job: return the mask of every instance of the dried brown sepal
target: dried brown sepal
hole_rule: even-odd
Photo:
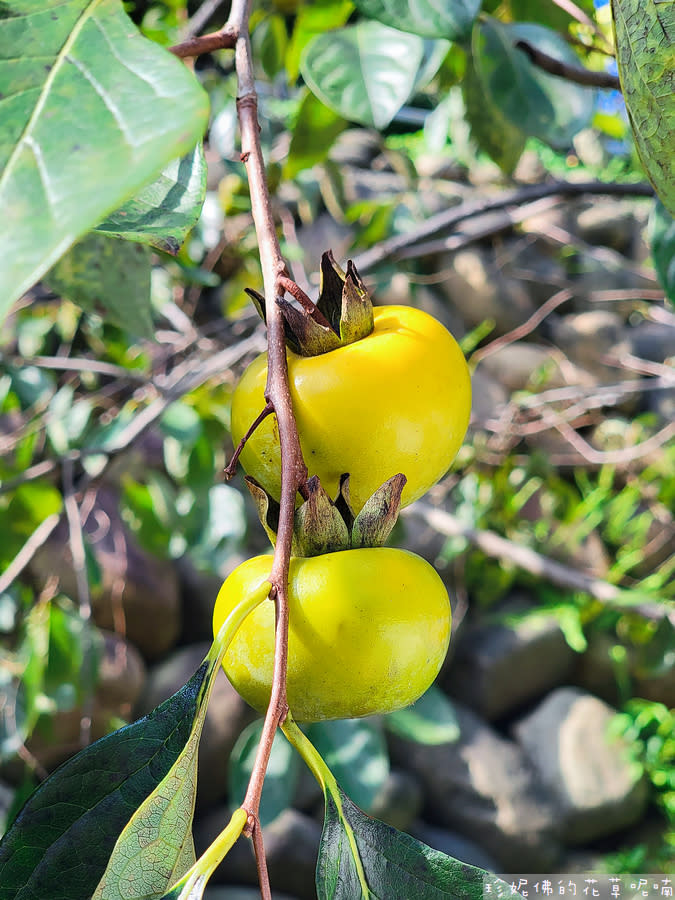
[[[351,548],[368,547],[378,547],[383,545],[389,536],[397,520],[400,508],[401,495],[407,480],[405,476],[399,473],[391,478],[375,491],[366,502],[354,521],[351,533]]]
[[[348,528],[336,506],[330,499],[321,485],[318,477],[314,476],[305,484],[306,500],[296,511],[295,518],[292,554],[296,556],[307,557],[349,549],[350,543],[350,536]]]
[[[321,257],[319,297],[315,303],[290,279],[285,276],[279,279],[279,288],[288,292],[295,298],[297,305],[279,297],[277,301],[284,317],[286,344],[297,354],[305,356],[317,356],[367,337],[372,332],[374,325],[372,302],[365,286],[352,262],[348,261],[346,273],[337,263],[331,251],[326,251]],[[251,289],[246,289],[262,319],[266,316],[265,299],[259,293]]]
[[[342,295],[342,308],[340,322],[340,339],[344,345],[358,340],[372,332],[374,325],[373,307],[368,293],[352,262],[349,260]]]
[[[280,504],[268,494],[266,490],[251,476],[246,476],[244,480],[253,499],[261,523],[272,545],[276,546],[276,540],[279,523]]]
[[[350,498],[350,476],[347,472],[340,476],[338,494],[335,501],[335,505],[342,517],[351,536],[354,519],[354,515]]]
[[[317,311],[324,325],[317,321],[317,317],[310,315],[305,309],[298,309],[284,299],[279,299],[277,302],[281,309],[284,317],[286,329],[292,335],[292,340],[287,339],[287,343],[296,354],[307,356],[315,356],[340,346],[340,340],[321,313]]]

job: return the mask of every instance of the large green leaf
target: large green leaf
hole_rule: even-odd
[[[343,118],[376,128],[386,127],[409,97],[415,86],[424,57],[425,46],[422,38],[399,31],[374,21],[363,21],[358,24],[316,36],[308,45],[301,61],[301,69],[303,77],[315,95]]]
[[[468,53],[465,73],[462,83],[462,93],[465,109],[465,116],[471,130],[471,136],[479,148],[489,155],[494,162],[507,174],[512,174],[521,156],[526,144],[526,135],[504,115],[500,106],[493,103],[490,94],[486,92],[475,68],[471,54]]]
[[[652,0],[612,0],[618,71],[625,101],[641,161],[662,202],[671,214],[675,216],[675,155],[672,150],[675,143],[675,3]]]
[[[173,160],[163,171],[156,180],[144,188],[123,206],[109,215],[96,227],[96,231],[138,242],[147,243],[156,248],[175,255],[190,231],[198,221],[205,196],[207,172],[201,141],[191,152],[182,158]]]
[[[389,776],[390,764],[385,740],[381,731],[372,722],[365,719],[347,719],[343,720],[329,720],[312,724],[307,730],[308,736],[343,789],[356,804],[366,810],[370,809],[377,795]]]
[[[285,178],[293,178],[301,171],[325,160],[337,136],[343,131],[347,124],[345,120],[322,102],[308,90],[301,103],[293,130],[288,156],[284,169]]]
[[[369,896],[394,900],[483,900],[484,871],[454,859],[377,820],[367,816],[340,790],[339,798],[327,793],[325,820],[316,873],[317,893],[319,900],[352,900],[357,897]]]
[[[364,15],[400,30],[429,38],[443,38],[455,41],[461,40],[468,35],[481,6],[481,0],[412,0],[408,3],[402,3],[398,0],[355,0],[355,5]]]
[[[198,711],[208,667],[205,663],[182,689],[146,717],[100,740],[63,765],[40,786],[21,811],[0,844],[0,900],[34,900],[38,898],[77,900],[92,896],[119,836],[139,805],[149,796],[170,770],[188,741]]]
[[[484,92],[489,101],[488,110],[498,109],[508,121],[526,135],[536,137],[558,149],[567,149],[576,134],[590,123],[594,109],[594,90],[552,75],[533,65],[525,53],[515,47],[522,39],[549,55],[569,65],[579,67],[579,60],[561,37],[546,27],[528,23],[505,25],[491,18],[485,18],[474,30],[472,43],[473,61]]]
[[[87,311],[100,311],[110,321],[133,334],[148,338],[153,336],[150,295],[151,269],[151,257],[148,247],[96,233],[90,233],[70,249],[45,276],[44,280],[53,291],[77,304]]]
[[[208,117],[208,98],[192,74],[176,57],[142,37],[125,13],[119,0],[47,0],[37,5],[33,0],[14,0],[3,5],[0,28],[0,200],[4,262],[0,272],[0,316],[84,233],[155,177],[170,160],[191,150],[203,132]]]
[[[657,274],[666,295],[672,304],[675,304],[675,220],[661,202],[657,200],[650,218],[649,227],[649,234],[654,264]]]

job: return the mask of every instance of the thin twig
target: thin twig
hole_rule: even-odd
[[[266,862],[263,834],[259,819],[249,816],[247,827],[251,834],[259,877],[259,883],[261,896],[261,900],[272,900],[271,887]]]
[[[622,90],[618,76],[608,72],[593,71],[580,66],[572,66],[548,55],[525,40],[520,40],[515,43],[515,48],[523,50],[534,65],[551,74],[580,85],[617,90]]]
[[[626,592],[611,583],[572,568],[490,531],[477,529],[467,525],[449,512],[419,501],[403,511],[403,515],[420,517],[439,533],[448,537],[462,537],[490,557],[507,561],[535,576],[543,578],[561,587],[585,593],[608,605],[626,609]],[[667,617],[675,624],[675,610],[670,611],[657,603],[648,602],[629,607],[647,618],[658,620]]]
[[[402,251],[432,237],[442,231],[447,230],[462,221],[487,212],[511,206],[516,206],[548,196],[577,196],[585,194],[600,194],[626,196],[653,196],[653,188],[648,183],[578,182],[557,181],[549,183],[523,186],[495,197],[467,201],[433,216],[416,229],[384,241],[353,259],[354,266],[362,273],[370,270],[386,259],[396,260]]]
[[[221,30],[197,37],[192,37],[168,49],[179,58],[188,58],[223,49],[231,49],[235,47],[237,33],[229,22]]]
[[[60,513],[54,513],[49,516],[37,527],[5,570],[0,576],[0,594],[6,591],[13,582],[30,562],[36,553],[56,528],[61,518]]]
[[[203,28],[218,9],[218,8],[224,4],[224,0],[204,0],[189,21],[182,35],[183,40],[195,37]]]
[[[269,579],[272,585],[270,596],[276,604],[276,626],[274,667],[270,701],[249,783],[242,806],[257,819],[264,779],[276,730],[288,711],[286,680],[288,648],[288,583],[295,504],[298,489],[307,479],[307,470],[303,458],[293,411],[288,379],[284,322],[278,302],[284,295],[278,279],[287,271],[278,242],[268,189],[260,139],[260,128],[248,30],[250,0],[233,0],[229,23],[238,35],[235,50],[235,64],[238,81],[237,107],[241,137],[241,158],[247,169],[253,219],[258,239],[266,305],[266,321],[268,332],[268,373],[265,398],[273,406],[277,419],[281,452],[281,489],[279,523],[274,557]],[[264,855],[258,862],[262,884],[267,876]]]
[[[569,15],[580,23],[585,25],[591,29],[605,44],[611,52],[611,46],[608,44],[607,39],[596,22],[591,19],[584,11],[571,0],[553,0],[553,3],[563,10]]]
[[[92,616],[92,609],[86,565],[86,555],[80,510],[75,493],[73,462],[68,458],[63,464],[63,490],[64,508],[69,531],[69,542],[76,583],[77,597],[80,617],[85,627],[83,633],[83,648],[82,669],[87,672],[93,658],[93,648],[91,634],[89,628]],[[87,683],[88,691],[82,705],[82,714],[80,720],[80,744],[83,749],[91,742],[91,732],[94,696],[93,691],[93,682],[88,678]]]
[[[230,480],[235,474],[239,457],[247,442],[258,427],[274,410],[272,403],[268,402],[250,426],[239,442],[228,465],[224,471],[225,480]]]

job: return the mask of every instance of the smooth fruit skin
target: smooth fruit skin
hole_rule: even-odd
[[[432,684],[445,658],[450,637],[451,611],[447,591],[435,569],[422,558],[408,551],[390,548],[362,548],[307,558],[291,558],[289,580],[289,626],[287,690],[289,705],[296,720],[312,722],[326,719],[358,717],[388,712],[412,704]],[[269,702],[274,652],[274,604],[267,599],[245,618],[226,654],[222,666],[235,689],[253,707],[264,712]],[[270,575],[272,556],[260,556],[247,560],[229,575],[218,594],[213,616],[214,634],[236,604]]]
[[[401,505],[407,505],[427,491],[445,474],[461,445],[469,422],[471,402],[470,376],[462,351],[450,333],[435,318],[415,308],[402,306],[374,307],[374,329],[370,336],[317,357],[301,357],[287,349],[290,387],[303,453],[310,475],[318,475],[325,490],[335,499],[341,474],[349,471],[352,508],[358,513],[368,497],[388,478],[401,472],[408,478]],[[270,415],[249,439],[241,455],[242,467],[278,499],[280,488],[280,453],[276,418]],[[267,354],[262,354],[248,367],[233,395],[231,425],[236,445],[265,404],[264,391],[267,374]]]

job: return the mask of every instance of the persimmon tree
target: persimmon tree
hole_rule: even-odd
[[[384,130],[411,97],[435,78],[448,95],[433,113],[438,128],[456,127],[455,86],[461,87],[462,119],[480,148],[510,176],[529,137],[563,149],[594,114],[594,89],[622,88],[641,161],[651,182],[549,182],[512,191],[495,200],[438,214],[413,232],[378,241],[360,257],[363,272],[399,256],[471,215],[545,196],[591,193],[659,195],[654,256],[667,293],[673,294],[672,250],[675,191],[671,154],[674,120],[670,42],[675,31],[673,4],[615,0],[612,5],[619,79],[602,64],[612,50],[612,35],[598,25],[589,3],[552,2],[536,22],[522,21],[518,1],[500,7],[477,0],[393,5],[373,0],[300,6],[292,12],[293,26],[275,9],[253,10],[255,54],[250,45],[250,0],[233,0],[226,24],[214,32],[188,35],[169,50],[145,38],[126,15],[120,0],[74,0],[36,4],[11,0],[0,9],[1,206],[4,261],[0,271],[0,314],[5,315],[41,279],[57,293],[147,336],[152,334],[149,297],[151,250],[176,255],[200,216],[207,181],[202,142],[208,121],[208,98],[187,61],[213,52],[232,56],[237,79],[236,112],[262,274],[267,332],[268,375],[261,417],[275,415],[282,449],[274,560],[264,586],[227,615],[204,662],[181,690],[146,717],[93,743],[46,779],[27,802],[0,844],[0,899],[13,898],[197,898],[234,842],[246,836],[254,842],[262,897],[271,897],[259,815],[262,790],[276,732],[280,727],[320,783],[325,799],[325,824],[315,880],[319,897],[481,897],[484,874],[366,816],[346,795],[305,733],[295,724],[287,703],[288,581],[298,492],[307,496],[308,469],[301,449],[288,380],[283,297],[304,300],[281,252],[261,144],[255,64],[272,76],[283,70],[303,92],[285,166],[289,177],[325,160],[333,141],[349,122]],[[191,835],[199,741],[213,683],[225,652],[245,617],[268,596],[276,607],[276,646],[271,695],[244,798],[209,849],[196,860]],[[105,446],[67,452],[47,466],[62,471],[69,507],[88,477],[87,456],[115,456],[115,438]],[[57,524],[62,510],[53,510],[31,534],[2,577],[4,587],[21,574],[32,549]],[[166,404],[194,383],[185,372],[168,387]],[[124,447],[153,420],[151,415],[124,435]],[[44,475],[45,466],[20,475],[18,486]],[[76,561],[85,570],[84,548]]]

